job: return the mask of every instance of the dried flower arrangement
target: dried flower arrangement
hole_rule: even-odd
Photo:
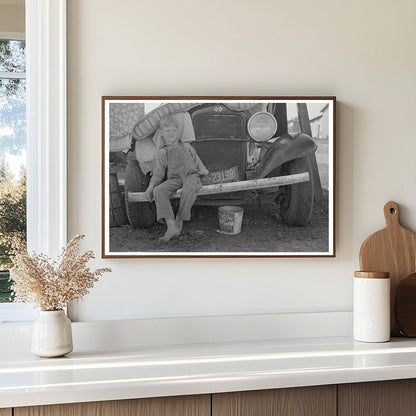
[[[102,274],[112,270],[108,268],[103,268],[92,271],[87,267],[88,260],[95,258],[93,252],[89,250],[83,254],[78,254],[80,242],[85,235],[76,235],[63,249],[58,261],[54,261],[44,254],[35,254],[29,255],[26,250],[16,253],[12,259],[13,266],[10,272],[10,278],[14,282],[12,288],[15,293],[14,302],[27,302],[35,304],[42,310],[48,311],[59,310],[69,305],[72,301],[80,299],[87,294]]]

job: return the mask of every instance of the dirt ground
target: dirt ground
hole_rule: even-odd
[[[282,254],[289,252],[328,252],[328,140],[319,140],[316,154],[324,196],[321,201],[315,202],[312,216],[309,224],[305,227],[290,227],[284,224],[280,218],[278,206],[271,202],[260,205],[256,204],[244,205],[244,213],[241,233],[237,235],[225,235],[219,233],[218,212],[217,207],[197,206],[193,208],[191,221],[185,224],[180,237],[167,243],[160,242],[159,237],[164,236],[165,226],[158,223],[147,229],[138,229],[127,226],[116,227],[110,228],[110,252],[144,252],[148,254],[152,253],[185,252],[247,252],[277,252]]]
[[[110,228],[110,251],[115,252],[257,252],[328,252],[328,193],[324,190],[324,199],[315,204],[313,214],[309,225],[305,227],[290,227],[284,224],[280,218],[277,205],[270,203],[265,204],[259,207],[254,204],[244,206],[244,213],[241,233],[237,235],[227,235],[221,234],[217,231],[219,227],[218,220],[217,207],[194,206],[191,221],[185,224],[181,236],[167,243],[163,243],[158,240],[165,233],[165,226],[161,224],[156,224],[147,229],[138,229],[127,226]]]

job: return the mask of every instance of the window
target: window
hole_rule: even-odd
[[[13,245],[17,243],[26,244],[26,105],[26,59],[25,42],[23,34],[13,33],[0,33],[0,323],[10,321],[29,320],[32,316],[30,305],[4,305],[12,301],[11,282],[9,281],[10,253]]]
[[[7,275],[6,271],[10,265],[10,253],[13,244],[26,242],[26,65],[25,40],[0,39],[0,219],[0,302],[9,301],[7,282],[3,280]]]
[[[66,242],[66,191],[66,30],[66,0],[43,1],[35,0],[25,0],[27,84],[26,86],[27,162],[27,243],[29,251],[42,252],[55,258],[60,249]],[[8,303],[0,303],[0,322],[30,321],[34,314],[31,305]],[[0,38],[11,39],[11,37],[0,33]]]
[[[12,301],[11,295],[8,269],[11,265],[10,260],[10,254],[12,247],[18,240],[22,243],[26,244],[26,70],[25,41],[18,39],[19,35],[15,35],[13,39],[0,39],[0,220],[0,303]],[[6,37],[13,37],[13,34]]]

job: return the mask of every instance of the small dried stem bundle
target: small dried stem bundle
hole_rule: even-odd
[[[63,249],[58,261],[54,261],[44,254],[35,254],[29,255],[26,250],[17,253],[12,260],[13,266],[10,272],[10,277],[14,283],[12,288],[15,293],[14,301],[34,303],[43,310],[59,310],[69,305],[72,301],[80,299],[87,294],[102,274],[112,270],[108,268],[103,268],[92,271],[87,267],[88,260],[95,258],[93,252],[89,250],[83,254],[78,254],[80,242],[85,235],[76,235]]]

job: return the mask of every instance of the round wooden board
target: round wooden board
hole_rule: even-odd
[[[401,280],[397,287],[394,306],[395,318],[397,324],[402,334],[408,337],[416,337],[416,272],[411,274],[404,279]]]

